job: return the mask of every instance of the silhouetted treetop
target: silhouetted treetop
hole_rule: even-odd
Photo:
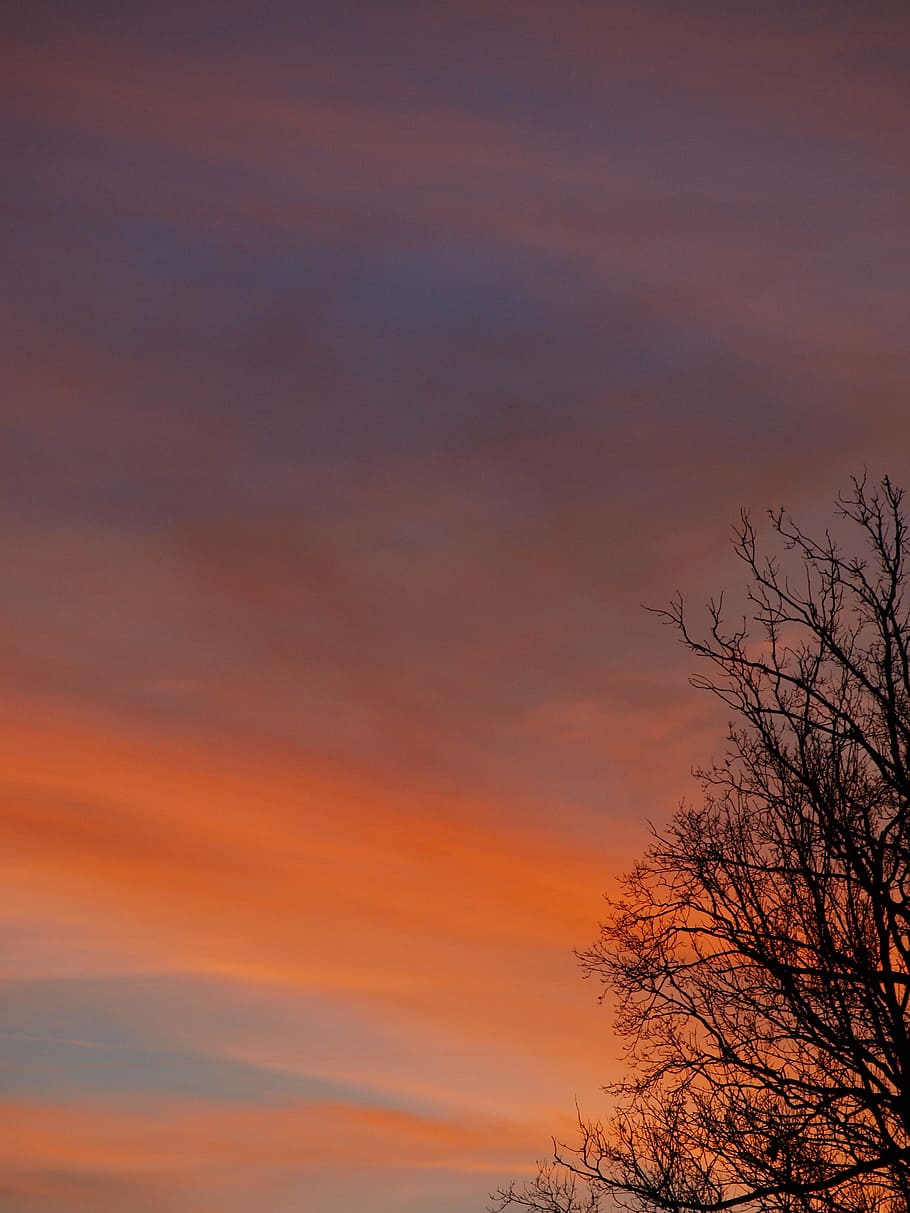
[[[910,548],[901,491],[887,478],[874,487],[860,479],[837,503],[839,530],[858,540],[850,551],[829,532],[813,539],[785,512],[770,513],[777,546],[766,555],[746,513],[735,530],[734,550],[750,575],[746,618],[728,624],[722,599],[711,601],[705,634],[695,631],[681,599],[660,613],[702,664],[694,685],[719,697],[733,713],[726,751],[719,761],[698,771],[704,798],[681,809],[627,877],[597,940],[579,959],[620,1008],[617,1027],[627,1043],[628,1077],[606,1088],[614,1111],[606,1123],[582,1121],[577,1144],[560,1148],[530,1187],[502,1192],[497,1205],[567,1213],[620,1207],[690,1213],[740,1209],[756,1213],[906,1213],[910,1206],[910,606],[907,583]]]

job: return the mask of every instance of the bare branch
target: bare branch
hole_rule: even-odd
[[[782,509],[769,514],[778,550],[765,553],[749,515],[741,514],[732,544],[749,577],[746,618],[728,626],[723,595],[709,600],[706,634],[694,629],[681,597],[657,613],[703,666],[691,683],[717,696],[734,714],[723,759],[698,772],[705,796],[700,807],[683,807],[627,877],[596,942],[579,959],[619,1007],[617,1029],[627,1044],[628,1077],[607,1089],[615,1110],[607,1123],[581,1123],[575,1147],[560,1147],[531,1188],[501,1192],[499,1202],[546,1213],[587,1213],[600,1208],[705,1213],[737,1208],[756,1213],[905,1213],[910,1206],[910,603],[906,586],[910,545],[902,492],[887,478],[875,487],[862,477],[835,503],[841,526],[849,526],[861,541],[851,553],[829,531],[813,539]]]

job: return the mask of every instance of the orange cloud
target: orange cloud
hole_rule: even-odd
[[[86,936],[121,937],[136,966],[211,974],[324,992],[486,1047],[496,1043],[506,1058],[535,1054],[541,1103],[555,1083],[589,1082],[587,1061],[609,1026],[593,1006],[593,992],[577,982],[570,948],[588,941],[599,913],[599,892],[616,860],[569,835],[521,826],[507,813],[440,795],[398,794],[392,785],[379,790],[275,753],[231,757],[193,742],[166,741],[45,715],[24,724],[21,704],[14,719],[6,712],[0,732],[0,802],[5,838],[3,865],[13,873],[25,915],[31,890],[36,914],[56,904],[77,906]],[[328,1068],[341,1076],[356,1077],[356,1062]],[[383,1081],[396,1084],[387,1066]]]
[[[1,1109],[6,1130],[0,1143],[0,1168],[119,1172],[206,1168],[236,1161],[248,1166],[290,1166],[307,1170],[347,1165],[354,1167],[483,1167],[492,1171],[527,1167],[527,1156],[539,1145],[541,1125],[492,1119],[450,1120],[392,1111],[388,1109],[322,1102],[248,1110],[238,1107],[159,1101],[142,1111],[99,1101],[92,1104],[5,1103]]]

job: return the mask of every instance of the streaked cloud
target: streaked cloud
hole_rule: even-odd
[[[577,977],[572,952],[594,932],[603,891],[692,784],[688,767],[717,749],[724,718],[687,691],[685,657],[641,606],[730,584],[726,529],[740,507],[786,503],[818,520],[851,471],[908,476],[908,318],[907,21],[890,5],[721,6],[430,3],[173,6],[35,3],[12,17],[2,51],[7,222],[0,427],[0,816],[3,822],[0,1029],[10,1132],[0,1146],[0,1202],[13,1213],[183,1213],[199,1207],[461,1213],[541,1153],[575,1096],[589,1106],[617,1062],[607,1014]]]

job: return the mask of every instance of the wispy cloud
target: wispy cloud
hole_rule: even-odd
[[[816,516],[862,464],[908,480],[907,313],[906,20],[891,6],[771,6],[755,12],[708,5],[466,4],[221,4],[217,20],[202,7],[84,4],[71,11],[37,0],[12,19],[2,50],[9,290],[0,304],[3,393],[0,442],[0,612],[2,865],[0,1043],[13,1087],[0,1201],[16,1213],[249,1208],[393,1209],[474,1208],[500,1165],[509,1173],[544,1150],[556,1108],[596,1096],[615,1061],[606,1014],[576,977],[572,951],[594,933],[602,892],[662,815],[692,790],[688,767],[715,750],[724,719],[687,695],[685,658],[640,606],[728,585],[726,530],[739,505],[791,504]]]

